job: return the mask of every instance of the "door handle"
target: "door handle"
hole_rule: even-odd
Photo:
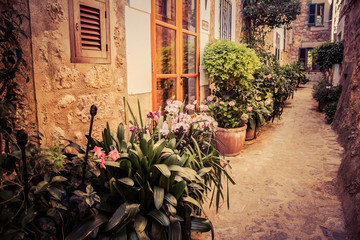
[[[183,85],[183,81],[184,79],[188,79],[188,77],[181,75],[180,78],[181,78],[180,85],[182,86]]]

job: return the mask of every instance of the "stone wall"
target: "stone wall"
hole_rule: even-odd
[[[70,44],[68,0],[50,0],[42,1],[30,0],[33,59],[33,65],[40,131],[44,133],[48,144],[54,143],[60,136],[83,143],[88,132],[90,116],[89,111],[91,105],[96,104],[98,108],[98,113],[95,119],[94,130],[94,135],[99,136],[107,121],[114,127],[123,120],[124,113],[123,104],[123,96],[127,96],[126,85],[126,59],[124,14],[126,0],[110,1],[110,40],[111,64],[70,63]]]
[[[297,62],[299,57],[299,48],[311,48],[316,46],[320,44],[325,41],[329,41],[331,32],[331,21],[329,21],[330,6],[330,2],[327,0],[320,0],[322,1],[315,0],[311,1],[307,0],[301,0],[301,14],[297,18],[292,24],[292,32],[293,32],[289,51],[291,56],[289,58],[291,62]],[[324,18],[324,26],[308,26],[309,10],[309,3],[325,3]]]
[[[345,148],[345,152],[338,176],[346,222],[346,226],[348,230],[351,239],[360,239],[360,50],[360,0],[348,1],[344,8],[342,14],[345,18],[344,41],[344,59],[343,59],[340,83],[343,87],[342,95],[339,101],[335,119],[332,126],[339,134],[341,142]]]

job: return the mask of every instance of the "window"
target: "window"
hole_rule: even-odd
[[[313,59],[311,54],[312,48],[300,48],[299,51],[299,63],[300,63],[304,66],[305,70],[310,71],[315,71],[320,70],[320,67],[314,63]]]
[[[232,13],[232,6],[230,0],[220,0],[220,15],[219,19],[220,29],[219,28],[220,35],[220,39],[226,39],[231,40],[231,33]]]
[[[324,5],[323,3],[321,4],[310,4],[309,7],[309,19],[308,24],[311,26],[323,26],[324,24]]]
[[[278,33],[276,33],[276,37],[275,52],[275,56],[277,60],[280,60],[280,53],[281,55],[280,48],[280,34]]]
[[[80,63],[110,63],[110,49],[109,12],[109,0],[69,0],[69,14],[70,32],[71,54],[71,62]]]

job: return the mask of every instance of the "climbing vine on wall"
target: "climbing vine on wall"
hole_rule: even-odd
[[[245,42],[251,47],[255,49],[263,48],[265,41],[265,36],[268,31],[274,28],[279,27],[285,26],[289,28],[291,22],[295,20],[297,16],[301,13],[301,4],[299,0],[243,0],[243,10],[242,10],[245,22],[244,34],[245,38]]]

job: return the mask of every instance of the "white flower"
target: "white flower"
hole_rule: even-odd
[[[245,123],[249,118],[249,116],[247,114],[243,113],[241,116],[241,121],[242,119]]]

